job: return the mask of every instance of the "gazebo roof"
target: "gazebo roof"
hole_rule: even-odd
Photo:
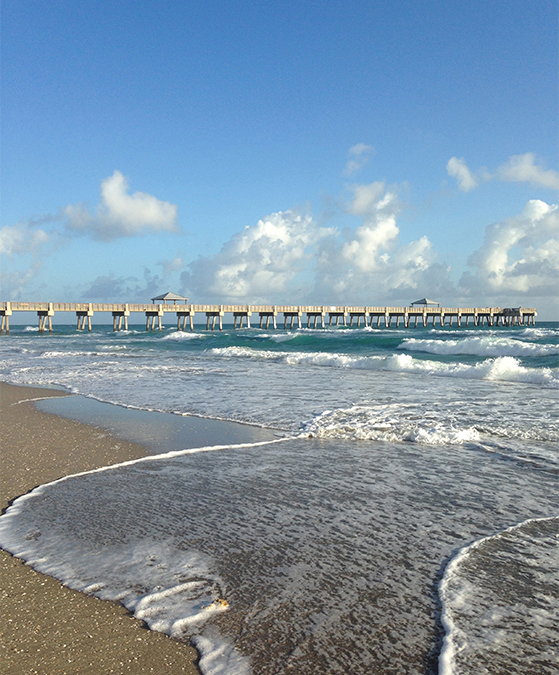
[[[438,306],[441,304],[437,301],[432,300],[425,298],[418,300],[411,303],[412,307],[414,305],[434,305]]]
[[[164,303],[169,302],[177,303],[177,301],[182,301],[186,304],[189,299],[170,291],[166,293],[153,298],[152,299],[152,303],[155,303],[156,301],[160,301]]]

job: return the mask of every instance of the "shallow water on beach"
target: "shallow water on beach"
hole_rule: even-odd
[[[559,637],[559,568],[557,370],[559,326],[548,324],[532,328],[437,330],[226,331],[216,334],[176,332],[78,335],[69,331],[51,336],[16,331],[0,344],[0,376],[15,383],[59,384],[77,393],[135,408],[176,413],[151,420],[138,410],[135,441],[149,438],[154,452],[179,451],[43,486],[19,501],[0,520],[0,544],[73,587],[122,601],[151,627],[196,642],[204,673],[461,673],[501,673],[556,673],[559,661],[552,646]],[[188,443],[177,427],[185,414],[201,414],[200,425],[217,418],[262,426],[263,438],[245,438],[226,423],[206,445],[220,445],[202,453],[193,450],[205,436],[203,425]],[[90,421],[127,435],[126,426],[104,420],[100,408]],[[77,397],[73,417],[87,418]],[[41,406],[70,405],[61,398]]]

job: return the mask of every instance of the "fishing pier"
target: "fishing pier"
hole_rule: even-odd
[[[0,334],[9,332],[9,318],[19,312],[37,312],[39,332],[53,332],[52,318],[58,313],[75,313],[78,331],[92,330],[92,319],[96,313],[106,312],[112,314],[114,331],[128,330],[129,318],[143,315],[147,331],[162,330],[164,316],[174,315],[178,331],[194,330],[194,316],[205,315],[206,330],[223,330],[223,320],[226,315],[231,316],[234,329],[250,328],[252,324],[265,329],[282,327],[286,329],[303,328],[323,328],[327,326],[368,326],[376,328],[432,326],[452,326],[455,320],[457,327],[468,326],[470,321],[473,326],[498,326],[535,325],[536,309],[523,307],[511,308],[488,307],[482,308],[449,308],[413,304],[408,307],[336,306],[234,305],[216,305],[167,303],[163,302],[147,304],[26,302],[0,302]]]

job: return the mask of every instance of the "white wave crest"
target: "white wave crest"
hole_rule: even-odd
[[[204,335],[200,333],[180,331],[176,331],[166,335],[161,338],[163,340],[176,340],[180,341],[185,340],[201,339],[205,337]]]
[[[559,354],[559,346],[553,345],[539,345],[510,338],[487,336],[477,336],[456,340],[439,340],[410,338],[404,340],[397,349],[422,352],[439,355],[469,355],[493,357],[505,356],[522,357],[547,356]]]
[[[400,407],[392,409],[380,408],[372,406],[352,406],[322,413],[313,419],[303,424],[301,435],[305,437],[332,438],[339,438],[355,440],[372,440],[392,442],[400,442],[404,441],[430,445],[457,445],[480,441],[480,435],[476,427],[460,428],[435,420],[417,420],[414,411],[409,414]]]
[[[553,328],[527,328],[518,333],[519,337],[532,338],[536,339],[557,336],[559,335],[559,329]]]
[[[410,354],[397,354],[386,357],[382,356],[361,357],[337,353],[309,352],[285,352],[266,350],[258,350],[246,347],[227,347],[209,350],[213,355],[229,358],[246,358],[281,362],[291,365],[302,364],[325,367],[391,371],[407,373],[419,373],[441,377],[452,377],[468,379],[478,379],[533,384],[551,388],[559,388],[559,369],[543,368],[528,368],[521,365],[518,359],[510,356],[491,358],[474,365],[459,363],[451,364],[434,361],[414,359]]]
[[[46,351],[40,354],[40,358],[46,359],[53,358],[64,358],[82,356],[106,356],[108,355],[92,351],[71,351],[49,350],[51,351]]]
[[[27,326],[24,328],[24,332],[39,332],[39,328],[35,326]]]

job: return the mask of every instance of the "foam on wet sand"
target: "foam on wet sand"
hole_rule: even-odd
[[[0,645],[3,675],[18,675],[22,673],[67,674],[131,673],[136,674],[168,672],[194,674],[199,672],[195,664],[198,655],[191,646],[171,639],[166,635],[147,630],[144,624],[131,617],[128,611],[118,603],[110,603],[68,589],[52,578],[38,573],[4,551],[0,551],[1,584],[0,609],[2,620]],[[147,454],[142,446],[111,437],[106,431],[38,411],[29,399],[65,395],[62,391],[13,386],[0,383],[1,425],[1,505],[3,511],[13,499],[40,484],[74,473],[137,458]]]

